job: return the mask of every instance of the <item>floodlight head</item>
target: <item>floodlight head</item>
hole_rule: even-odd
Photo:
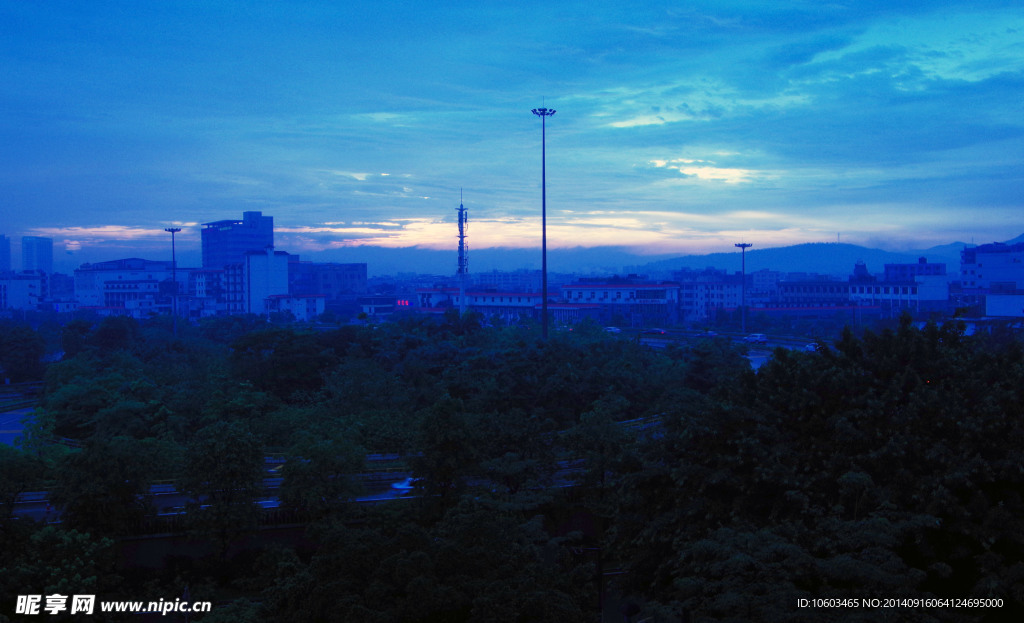
[[[172,234],[177,233],[181,231],[181,228],[165,228],[164,231]]]
[[[553,109],[541,108],[532,109],[532,113],[538,116],[544,117],[547,116],[551,116],[557,112]]]

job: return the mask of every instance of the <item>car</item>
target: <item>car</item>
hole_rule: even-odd
[[[408,477],[401,481],[397,482],[391,484],[391,488],[398,491],[407,492],[411,491],[415,487],[418,480],[412,477]]]
[[[614,333],[616,334],[621,333],[621,329],[617,327],[611,326],[604,328],[604,331],[610,333]]]
[[[643,331],[644,334],[651,335],[664,335],[667,333],[664,329],[658,328],[652,328]]]
[[[751,334],[742,339],[745,341],[745,342],[763,344],[768,342],[766,334],[754,333],[756,334]]]
[[[808,352],[817,352],[819,349],[819,345],[815,342],[811,342],[813,343],[809,343],[804,346],[804,350]]]

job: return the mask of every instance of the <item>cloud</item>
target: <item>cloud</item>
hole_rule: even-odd
[[[716,166],[715,162],[682,158],[677,158],[670,160],[653,160],[649,162],[656,168],[674,170],[687,177],[693,177],[703,181],[719,181],[729,184],[737,184],[751,181],[756,178],[766,178],[767,174],[747,169],[723,167]]]
[[[33,235],[55,238],[62,238],[82,242],[121,241],[164,240],[170,237],[162,228],[144,228],[115,225],[102,225],[100,226],[43,227],[35,227],[28,230]],[[178,226],[183,224],[173,223]]]
[[[354,115],[353,118],[360,120],[367,120],[376,123],[386,123],[394,125],[404,125],[398,122],[410,122],[414,118],[410,115],[391,112],[374,112],[372,113],[365,113]]]
[[[685,112],[672,111],[674,112],[652,113],[638,116],[605,124],[609,127],[618,128],[629,128],[654,125],[665,125],[663,124],[698,119],[695,115]]]
[[[550,20],[510,19],[534,9],[463,2],[443,9],[412,2],[367,12],[351,4],[277,7],[239,13],[215,3],[168,12],[148,5],[129,16],[97,2],[69,12],[41,12],[11,4],[0,35],[13,43],[0,51],[7,78],[0,87],[5,113],[0,123],[0,184],[6,233],[28,231],[77,244],[164,243],[163,226],[182,226],[181,245],[198,245],[196,225],[259,209],[274,216],[284,243],[300,245],[368,244],[451,247],[459,187],[466,187],[471,215],[471,246],[536,245],[539,192],[539,124],[529,111],[543,94],[559,113],[547,124],[548,188],[553,234],[587,245],[622,237],[638,245],[679,245],[756,230],[764,236],[820,238],[822,232],[885,229],[905,238],[940,231],[1005,228],[1007,210],[1019,204],[1024,127],[1019,110],[1024,93],[1024,16],[1014,4],[984,1],[956,6],[934,0],[899,3],[703,2],[681,6],[566,3],[556,0],[541,7]]]
[[[344,177],[348,177],[360,181],[365,181],[373,174],[369,173],[363,173],[343,171],[329,171],[327,172],[337,176]]]

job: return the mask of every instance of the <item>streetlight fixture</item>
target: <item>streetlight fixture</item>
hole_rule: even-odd
[[[548,298],[547,275],[546,232],[546,117],[554,115],[557,111],[543,107],[532,109],[532,113],[542,118],[542,315],[543,319],[542,328],[542,337],[546,340],[548,336]]]
[[[738,243],[733,245],[741,249],[741,267],[742,272],[741,291],[741,331],[746,334],[746,304],[745,291],[746,287],[745,270],[745,250],[753,245],[750,243]]]
[[[178,283],[176,280],[176,259],[175,234],[181,231],[181,228],[170,227],[163,230],[171,234],[172,238],[172,284],[173,288],[172,295],[172,318],[173,334],[176,339],[177,335],[177,304]]]

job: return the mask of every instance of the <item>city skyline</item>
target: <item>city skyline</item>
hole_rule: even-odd
[[[548,129],[548,243],[551,248],[617,246],[646,254],[718,252],[744,240],[758,248],[834,240],[895,250],[918,249],[959,240],[985,242],[1016,236],[1024,141],[1018,103],[1024,90],[1024,10],[1007,2],[980,2],[964,8],[924,0],[895,8],[861,2],[854,6],[697,2],[685,6],[558,2],[496,9],[469,2],[430,8],[406,1],[347,8],[317,3],[178,3],[166,6],[1,3],[5,80],[0,83],[3,211],[0,232],[15,240],[28,235],[54,238],[56,265],[135,256],[159,259],[169,255],[168,226],[181,227],[177,245],[182,258],[198,253],[200,224],[257,210],[274,217],[277,248],[318,260],[359,245],[456,250],[460,187],[470,216],[470,249],[540,247],[540,131],[530,109],[544,104],[560,110]]]

